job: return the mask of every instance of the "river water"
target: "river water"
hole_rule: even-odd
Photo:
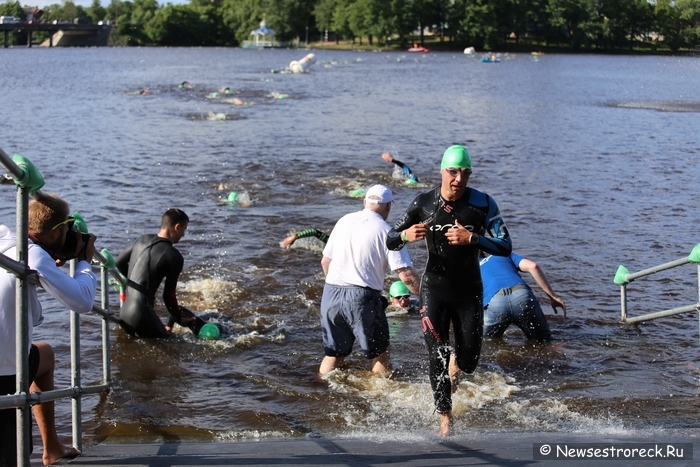
[[[162,342],[128,338],[114,326],[112,345],[114,386],[110,394],[83,399],[86,441],[223,440],[315,436],[346,436],[406,440],[434,437],[437,425],[428,378],[427,354],[416,314],[390,316],[394,376],[390,379],[373,377],[359,352],[348,358],[348,367],[322,380],[316,374],[322,355],[319,306],[323,283],[320,242],[306,238],[287,250],[278,242],[290,232],[311,227],[329,231],[340,216],[362,207],[348,192],[377,183],[391,184],[397,201],[388,221],[395,222],[416,194],[437,184],[441,152],[452,143],[464,143],[472,154],[474,173],[469,184],[491,194],[498,202],[519,253],[537,261],[569,308],[566,320],[544,304],[556,342],[551,345],[528,344],[514,328],[503,339],[486,341],[477,373],[464,378],[455,397],[456,432],[549,431],[609,433],[688,431],[700,428],[698,317],[694,312],[637,325],[620,325],[620,292],[612,277],[621,263],[633,272],[687,256],[698,240],[697,182],[700,177],[700,58],[572,55],[508,56],[499,63],[482,63],[465,55],[314,51],[317,62],[303,75],[273,73],[307,52],[292,50],[186,49],[133,48],[69,49],[0,49],[0,87],[3,101],[0,145],[7,153],[23,153],[39,167],[47,181],[44,191],[60,193],[85,217],[100,246],[117,254],[140,234],[157,232],[162,212],[176,205],[192,218],[186,237],[178,245],[186,259],[178,290],[181,303],[226,325],[231,335],[219,341],[198,341],[186,333]],[[630,284],[629,307],[631,316],[698,302],[697,268],[687,265]],[[46,319],[35,335],[57,348],[57,385],[69,385],[68,314],[47,298]],[[90,382],[101,378],[98,319],[83,318],[83,376]],[[392,167],[379,157],[388,149],[415,171],[423,183],[411,188],[392,178]],[[4,184],[0,201],[0,221],[14,225],[14,189]],[[69,436],[70,403],[56,404],[61,434]],[[409,246],[416,267],[422,270],[426,257],[423,244]],[[225,201],[232,190],[250,206]],[[224,86],[233,90],[230,96],[207,97]],[[185,79],[195,86],[190,90],[177,87]]]

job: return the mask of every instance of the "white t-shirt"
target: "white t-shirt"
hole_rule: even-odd
[[[79,312],[86,312],[92,310],[97,284],[97,280],[88,262],[82,260],[77,264],[74,279],[64,273],[44,249],[30,241],[27,266],[37,271],[41,285],[49,294],[69,309]],[[0,267],[0,375],[16,375],[15,329],[16,311],[16,276]],[[29,342],[31,346],[34,328],[43,322],[42,308],[37,295],[36,285],[28,284],[29,304]],[[4,225],[0,225],[0,254],[4,254],[12,259],[16,259],[16,238],[13,232]]]
[[[406,248],[396,251],[389,251],[386,246],[386,236],[391,227],[379,214],[367,209],[363,210],[343,216],[336,224],[323,251],[323,255],[331,259],[326,279],[326,283],[334,285],[345,286],[351,285],[366,287],[379,291],[383,289],[385,275],[387,271],[413,266]]]

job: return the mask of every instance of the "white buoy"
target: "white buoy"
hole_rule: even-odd
[[[314,54],[310,53],[304,57],[300,60],[290,62],[289,68],[292,73],[304,73],[308,67],[313,64]]]
[[[469,54],[467,55],[475,54],[475,48],[473,47],[468,47],[464,49],[464,54]]]

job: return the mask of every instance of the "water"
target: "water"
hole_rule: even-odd
[[[339,217],[362,206],[346,193],[379,182],[392,185],[397,201],[388,221],[395,221],[417,193],[437,184],[441,151],[454,142],[468,146],[475,166],[470,184],[491,194],[498,202],[513,235],[516,252],[538,261],[569,308],[566,320],[544,305],[556,342],[548,347],[529,344],[513,329],[501,340],[486,341],[477,373],[465,378],[454,398],[457,433],[529,430],[607,433],[698,429],[699,345],[697,316],[691,313],[633,326],[619,325],[619,288],[611,281],[620,263],[635,271],[686,256],[698,241],[697,193],[700,115],[699,58],[547,55],[535,58],[522,54],[492,65],[461,55],[314,51],[318,61],[307,75],[271,74],[306,53],[292,50],[174,49],[16,49],[0,50],[0,87],[3,98],[0,146],[9,153],[23,153],[41,169],[47,182],[45,190],[63,195],[83,215],[102,246],[116,254],[140,234],[156,232],[162,212],[176,205],[192,217],[187,235],[178,246],[186,258],[178,294],[183,305],[225,323],[232,335],[218,342],[199,341],[186,334],[164,342],[134,340],[113,328],[114,388],[109,395],[83,399],[86,441],[223,440],[312,436],[347,436],[410,440],[434,436],[437,426],[428,379],[427,355],[416,314],[391,316],[393,379],[373,378],[359,352],[348,358],[349,367],[322,380],[315,376],[322,356],[319,306],[323,282],[318,241],[306,238],[287,251],[278,244],[291,231],[312,227],[329,231]],[[629,307],[631,316],[696,303],[698,291],[695,266],[687,266],[630,284]],[[69,384],[68,315],[46,299],[46,320],[35,335],[56,347],[59,387]],[[83,327],[83,375],[92,382],[101,379],[98,319],[88,316]],[[392,167],[379,157],[386,149],[411,166],[423,183],[411,189],[392,179]],[[14,190],[5,184],[0,202],[0,221],[14,224]],[[244,105],[227,104],[206,95],[228,85]],[[69,435],[70,403],[57,403],[61,435]],[[419,271],[426,264],[424,246],[412,243],[409,250]],[[251,205],[225,202],[232,190]],[[195,85],[190,91],[177,88],[184,79]]]

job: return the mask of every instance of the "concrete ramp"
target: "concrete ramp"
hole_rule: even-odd
[[[39,45],[42,47],[86,47],[107,46],[110,33],[112,27],[106,26],[96,31],[89,31],[79,30],[75,31],[67,30],[60,30],[53,34],[52,40],[47,39]]]

